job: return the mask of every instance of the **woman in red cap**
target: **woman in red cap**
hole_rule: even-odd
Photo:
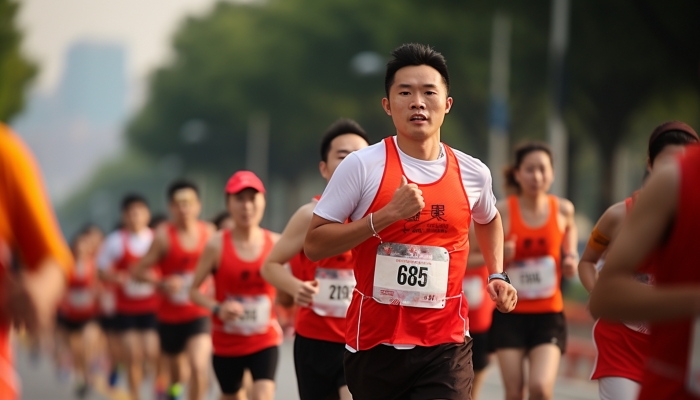
[[[265,259],[280,235],[259,227],[265,208],[265,189],[259,178],[250,171],[239,171],[230,178],[225,188],[227,208],[235,222],[232,230],[221,230],[210,239],[198,263],[192,288],[196,288],[212,273],[215,284],[215,299],[194,289],[190,291],[191,301],[211,310],[213,315],[213,367],[219,381],[224,400],[237,399],[242,386],[243,373],[246,368],[251,371],[253,378],[253,400],[273,399],[275,387],[274,381],[282,335],[273,307],[276,294],[275,288],[262,278],[260,271]]]
[[[649,340],[649,329],[646,323],[624,323],[598,318],[593,329],[593,338],[598,352],[591,379],[598,379],[600,399],[605,400],[633,400],[637,398],[641,385]],[[635,203],[639,192],[635,192],[630,198],[612,205],[599,219],[592,232],[579,264],[579,275],[582,283],[590,293],[595,287],[599,272],[604,263],[604,256],[611,241],[616,238],[624,221]],[[658,126],[651,134],[648,147],[647,171],[651,172],[656,166],[665,164],[680,152],[684,152],[686,146],[700,141],[695,131],[689,126],[681,122],[671,121]],[[652,263],[648,260],[640,268],[637,275],[639,281],[650,283],[654,281],[649,272]]]

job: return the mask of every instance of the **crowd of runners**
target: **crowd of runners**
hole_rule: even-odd
[[[597,356],[591,379],[598,380],[600,399],[700,399],[700,268],[696,268],[696,231],[700,218],[696,205],[700,198],[700,138],[690,126],[677,121],[661,124],[649,135],[647,181],[628,200],[612,205],[599,219],[579,259],[573,202],[550,194],[555,153],[543,142],[527,142],[516,148],[506,174],[508,196],[498,202],[493,194],[491,172],[481,161],[440,142],[440,128],[452,105],[448,68],[442,55],[425,45],[407,44],[395,49],[387,66],[383,109],[393,122],[397,133],[373,144],[357,122],[340,118],[320,138],[320,171],[327,188],[296,211],[281,234],[260,227],[266,207],[266,188],[252,171],[236,171],[221,190],[226,209],[211,222],[200,220],[201,204],[197,184],[180,179],[167,189],[168,218],[152,217],[146,198],[132,193],[122,198],[120,227],[105,237],[98,228],[89,225],[64,246],[31,161],[6,161],[28,157],[19,140],[5,128],[0,133],[0,236],[3,273],[2,323],[20,323],[39,344],[53,307],[57,308],[54,354],[58,370],[74,375],[77,396],[84,397],[101,373],[110,387],[124,379],[132,399],[140,399],[146,381],[157,399],[205,399],[215,379],[223,399],[273,399],[280,345],[286,334],[294,336],[294,361],[299,397],[303,400],[342,399],[478,399],[489,361],[497,359],[506,399],[550,399],[568,338],[561,283],[578,275],[591,296],[590,311],[597,320],[592,334]],[[18,394],[4,329],[0,357],[0,394],[9,400]],[[65,293],[60,297],[60,275],[67,276]],[[22,262],[9,260],[11,249]]]

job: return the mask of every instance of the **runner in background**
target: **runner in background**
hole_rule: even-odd
[[[62,236],[46,194],[39,169],[23,141],[6,126],[0,123],[0,211],[0,399],[13,400],[20,398],[18,378],[14,370],[9,338],[11,325],[26,327],[28,333],[41,343],[53,333],[57,307],[64,291],[67,276],[71,274],[73,265],[71,253]],[[10,268],[13,256],[20,258],[22,267],[17,271],[11,272]]]
[[[473,340],[472,351],[472,357],[474,373],[474,380],[472,388],[472,400],[478,400],[486,374],[490,356],[494,351],[492,347],[489,335],[495,304],[488,293],[487,287],[489,273],[472,227],[470,231],[470,250],[467,263],[467,268],[463,282],[463,291],[467,300],[469,309],[468,316],[470,330],[469,333]]]
[[[294,357],[298,389],[301,400],[337,398],[345,400],[352,398],[345,382],[343,359],[345,351],[345,315],[351,299],[355,284],[353,269],[353,255],[351,251],[317,262],[311,262],[303,253],[304,238],[313,215],[313,211],[320,196],[298,209],[289,221],[280,239],[271,252],[262,269],[262,276],[280,291],[293,297],[299,308],[295,320],[295,332]],[[329,127],[322,139],[319,169],[327,183],[342,160],[354,151],[367,147],[369,140],[361,126],[352,120],[340,119]],[[284,266],[291,263],[291,272]]]
[[[274,398],[275,385],[274,381],[282,338],[282,331],[277,321],[273,306],[276,295],[275,288],[263,279],[260,272],[263,262],[279,238],[279,234],[268,231],[260,227],[266,205],[264,185],[251,171],[238,171],[229,180],[225,188],[227,208],[234,221],[234,230],[221,230],[210,239],[198,263],[193,285],[189,293],[194,303],[211,310],[213,325],[212,339],[213,343],[213,365],[222,393],[222,400],[233,400],[246,397],[242,386],[244,370],[250,370],[253,380],[253,400],[270,400]],[[211,274],[214,278],[215,298],[196,290]]]
[[[498,203],[506,234],[505,257],[505,269],[518,292],[518,303],[512,313],[504,314],[495,309],[493,316],[491,336],[498,358],[507,399],[522,399],[527,386],[530,399],[551,399],[561,357],[566,347],[566,327],[560,283],[562,276],[567,279],[575,276],[578,262],[577,245],[577,232],[574,220],[574,205],[568,200],[547,194],[554,179],[552,152],[546,144],[534,142],[521,145],[515,150],[515,163],[507,170],[506,181],[517,193]],[[525,382],[525,363],[527,359],[529,381]]]
[[[674,161],[655,167],[630,214],[625,220],[606,257],[605,267],[601,270],[590,299],[591,312],[603,318],[620,321],[647,321],[651,323],[647,360],[641,382],[640,400],[662,399],[689,400],[700,400],[700,269],[698,265],[698,247],[697,230],[700,225],[700,213],[697,206],[700,202],[700,146],[688,146],[685,155]],[[638,269],[653,256],[651,271],[655,279],[654,285],[648,285],[637,280]]]
[[[233,229],[234,225],[233,219],[228,211],[224,211],[219,213],[216,217],[212,219],[212,223],[216,226],[217,230],[229,230]]]
[[[59,307],[57,318],[58,324],[58,336],[67,347],[70,353],[76,386],[76,396],[81,399],[86,397],[94,381],[91,371],[96,358],[96,352],[99,347],[99,328],[95,323],[95,319],[98,313],[98,304],[97,300],[98,288],[97,271],[94,264],[93,252],[94,238],[90,236],[89,230],[83,230],[70,242],[75,261],[75,268],[69,276],[67,289],[64,297]]]
[[[159,297],[153,284],[135,281],[130,275],[130,270],[149,249],[153,239],[153,232],[148,226],[150,219],[150,212],[146,199],[140,195],[130,194],[123,198],[121,206],[121,228],[111,233],[107,238],[98,258],[98,264],[101,279],[108,284],[115,286],[116,300],[116,322],[115,327],[121,340],[124,351],[130,395],[133,400],[139,400],[141,386],[145,372],[154,377],[159,355],[158,348],[157,323],[155,314],[159,305]]]
[[[173,399],[181,399],[184,390],[183,385],[189,383],[189,400],[199,400],[205,397],[208,387],[209,358],[211,353],[211,345],[209,311],[192,303],[189,299],[189,290],[193,280],[196,264],[208,239],[214,231],[213,225],[200,220],[201,203],[196,185],[186,181],[177,181],[170,185],[167,193],[169,210],[172,220],[157,230],[152,244],[148,251],[132,270],[132,276],[137,280],[157,284],[163,293],[157,315],[161,352],[167,356],[170,373],[170,384],[167,395]],[[151,271],[158,264],[163,277],[155,277]]]
[[[591,379],[598,379],[601,400],[633,400],[637,399],[642,380],[649,339],[648,325],[641,323],[622,323],[598,318],[593,329],[593,339],[598,352]],[[580,279],[585,288],[591,292],[595,286],[599,270],[604,264],[603,258],[610,242],[616,238],[621,226],[635,203],[639,192],[635,192],[633,196],[608,208],[595,225],[581,258],[578,268]],[[648,152],[647,171],[651,172],[655,167],[673,160],[678,153],[682,152],[688,144],[697,143],[699,139],[695,131],[684,123],[672,121],[662,124],[655,128],[649,139]],[[637,278],[649,283],[653,282],[653,277],[649,274],[651,266],[648,261],[640,270]]]

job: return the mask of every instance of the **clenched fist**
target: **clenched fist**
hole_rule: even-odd
[[[394,216],[396,221],[414,216],[426,206],[421,191],[416,184],[408,184],[405,176],[402,176],[400,185],[395,192],[393,197],[389,203],[384,207]]]

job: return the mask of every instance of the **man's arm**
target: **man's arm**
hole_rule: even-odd
[[[700,313],[700,287],[696,285],[688,285],[668,287],[654,287],[637,281],[634,276],[639,267],[650,254],[662,244],[675,218],[680,186],[680,173],[678,163],[669,163],[668,165],[658,166],[652,174],[628,218],[623,223],[621,230],[608,252],[605,265],[591,294],[590,307],[592,313],[601,317],[618,320],[668,320],[686,317]],[[663,266],[671,269],[675,266]]]
[[[593,290],[598,277],[598,272],[596,266],[598,262],[607,249],[612,238],[614,238],[620,226],[626,215],[626,207],[624,202],[615,204],[607,209],[597,222],[590,236],[579,263],[578,268],[579,277],[583,285],[589,293]]]
[[[199,288],[205,280],[211,273],[221,256],[221,252],[222,234],[215,234],[207,243],[197,263],[192,285],[189,290],[189,295],[192,302],[207,309],[211,309],[219,304],[215,299],[200,292]]]
[[[578,243],[578,231],[575,222],[575,209],[573,203],[566,199],[560,198],[560,211],[563,215],[565,220],[565,231],[562,246],[563,253],[562,262],[562,273],[563,277],[570,279],[577,274],[577,267],[579,259],[578,251],[577,247]]]
[[[168,238],[165,228],[157,230],[150,247],[146,254],[132,267],[131,272],[132,278],[138,281],[151,283],[157,285],[159,281],[150,271],[153,265],[159,262],[167,252],[168,248]]]
[[[469,233],[469,237],[470,247],[467,264],[467,269],[478,268],[486,264],[483,254],[481,252],[478,242],[476,238],[474,227],[474,223],[472,222]]]
[[[504,240],[504,233],[500,215],[497,211],[495,216],[488,224],[481,224],[474,222],[475,235],[488,270],[490,274],[495,274],[503,272]],[[515,306],[517,302],[517,292],[513,286],[500,279],[494,279],[487,285],[487,290],[500,312],[510,312]]]

